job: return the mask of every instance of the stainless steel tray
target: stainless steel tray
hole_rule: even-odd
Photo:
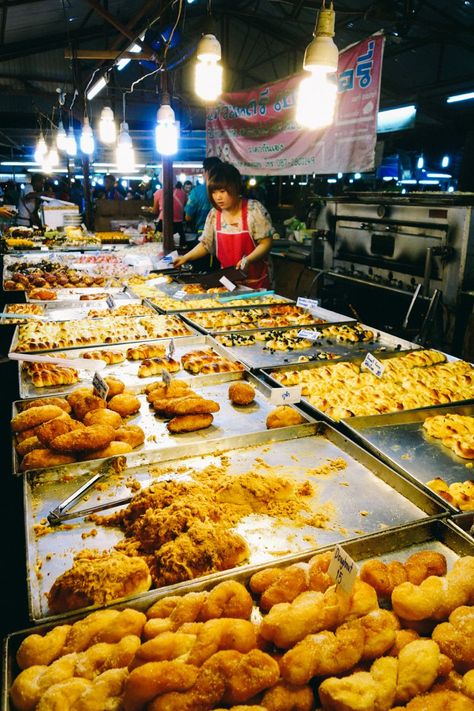
[[[113,344],[105,343],[91,344],[90,348],[108,348],[113,345],[120,345],[124,346],[159,340],[155,335],[137,340],[128,340]],[[177,315],[172,315],[182,322],[189,332],[180,336],[174,336],[173,338],[177,340],[184,337],[188,337],[192,335],[196,335],[199,331],[191,326]],[[10,351],[15,351],[18,344],[19,332],[19,326],[17,326],[14,332],[10,347]],[[59,350],[65,350],[60,348],[56,349],[51,348],[41,350],[27,351],[27,353],[34,354],[40,354],[46,352],[55,352]],[[79,349],[84,349],[84,345],[82,344],[76,346],[72,346],[67,350],[74,350],[75,352]],[[155,313],[154,316],[160,316],[160,314]],[[165,338],[169,339],[171,337],[167,336]]]
[[[465,481],[473,478],[472,460],[464,459],[458,456],[438,439],[426,435],[423,428],[423,423],[427,417],[449,414],[456,414],[474,416],[474,404],[467,405],[447,405],[377,416],[349,418],[343,422],[349,433],[404,476],[426,487],[427,482],[438,476],[442,477],[448,484]],[[458,512],[457,508],[439,497],[450,510]]]
[[[327,362],[326,354],[332,354],[336,358],[353,358],[359,356],[365,357],[367,351],[376,354],[401,350],[411,350],[419,347],[418,345],[379,330],[360,324],[365,329],[373,330],[376,335],[376,339],[370,342],[338,342],[331,338],[325,336],[325,325],[321,324],[314,328],[322,334],[309,348],[284,351],[276,351],[265,347],[264,341],[258,341],[249,346],[225,346],[230,353],[236,358],[252,369],[267,368],[301,362],[300,357],[315,362],[321,360]],[[231,337],[236,334],[248,335],[248,331],[235,331],[219,334],[213,334],[218,343],[222,337]],[[300,330],[305,327],[286,327],[267,330],[274,332],[283,333],[289,330]],[[348,322],[347,326],[356,325]],[[260,329],[261,333],[267,329]]]
[[[43,316],[50,321],[60,321],[79,320],[88,316],[89,312],[94,309],[104,309],[104,315],[107,315],[108,307],[105,300],[91,301],[41,301],[31,300],[26,303],[37,304],[43,305],[44,311]],[[114,299],[118,306],[140,303],[137,299],[124,292],[119,294]],[[12,323],[12,319],[0,319],[0,325],[7,325]],[[157,310],[152,308],[152,304],[147,304],[154,314]],[[17,316],[21,319],[21,313]]]
[[[267,297],[256,297],[252,299],[253,304],[245,304],[239,305],[240,300],[236,300],[236,304],[232,306],[227,306],[228,302],[220,302],[216,295],[209,294],[201,295],[191,295],[181,301],[176,299],[176,307],[172,308],[164,308],[158,304],[153,304],[161,313],[181,313],[187,311],[193,311],[204,312],[208,311],[221,310],[225,308],[239,309],[252,308],[266,308],[277,305],[284,304],[294,304],[295,301],[279,295],[272,295],[279,301],[269,301]],[[206,298],[215,300],[215,305],[211,306],[190,306],[189,302],[196,300],[205,302]],[[252,298],[249,294],[248,298]]]
[[[267,435],[266,418],[275,407],[269,400],[270,389],[253,375],[245,371],[240,371],[207,376],[194,376],[192,383],[193,389],[205,398],[214,400],[219,403],[220,409],[214,416],[214,423],[208,428],[189,433],[173,434],[169,433],[164,419],[157,417],[149,405],[145,395],[138,396],[142,406],[138,414],[127,419],[127,423],[139,425],[145,432],[145,443],[126,455],[129,466],[136,466],[161,460],[161,449],[173,446],[186,445],[194,451],[197,443],[204,442],[213,442],[215,447],[220,439],[226,437],[245,437],[255,433]],[[228,397],[229,384],[237,380],[247,380],[257,389],[254,403],[245,407],[233,406]],[[59,468],[66,469],[71,476],[81,472],[82,464],[72,464]],[[20,461],[13,447],[13,474],[20,474]],[[13,416],[18,412],[19,401],[15,401],[12,408]],[[306,421],[312,421],[311,417],[305,414]]]
[[[344,542],[344,548],[355,561],[361,562],[373,557],[381,557],[386,561],[392,559],[405,560],[414,553],[423,550],[433,550],[442,553],[447,559],[448,569],[461,556],[474,554],[474,544],[462,530],[451,522],[437,519],[431,519],[406,525],[399,528],[350,540]],[[137,598],[131,598],[126,602],[111,604],[111,608],[122,609],[126,607],[144,611],[158,600],[169,595],[180,595],[210,589],[223,580],[235,579],[246,585],[254,573],[269,566],[268,564],[249,566],[243,570],[235,569],[190,582],[185,585],[169,587],[151,591]],[[9,699],[8,692],[15,677],[20,671],[16,663],[16,653],[23,639],[31,634],[44,634],[60,621],[60,617],[55,620],[10,634],[4,638],[2,653],[2,682],[0,711],[15,711]],[[316,550],[312,550],[280,558],[269,565],[273,567],[308,561]],[[91,610],[87,610],[66,620],[70,623],[85,616]],[[260,616],[260,610],[255,606],[251,618],[258,620]],[[332,546],[325,546],[317,551],[331,550]]]
[[[79,370],[80,381],[71,385],[62,385],[38,388],[33,385],[20,366],[19,371],[19,393],[21,399],[63,394],[68,393],[79,387],[92,384],[93,371]],[[104,377],[114,376],[123,381],[127,389],[138,393],[143,392],[146,386],[160,378],[161,374],[144,378],[138,377],[137,373],[141,361],[126,361],[122,363],[109,365],[100,373]],[[179,361],[184,354],[194,350],[205,348],[211,348],[216,352],[234,362],[238,359],[210,336],[196,335],[176,338],[174,360]],[[120,345],[109,345],[71,350],[57,351],[73,358],[81,358],[84,352],[98,351],[106,349],[115,352],[126,352],[128,346]],[[189,379],[194,382],[201,377],[203,383],[216,375],[195,375],[183,369],[173,376],[182,379]],[[171,339],[157,339],[148,343],[162,343],[167,349]]]
[[[123,298],[122,294],[129,298],[135,298],[129,291],[127,287],[117,286],[119,287],[105,286],[103,287],[84,287],[61,289],[53,289],[57,295],[57,299],[53,301],[56,303],[62,301],[71,302],[75,302],[79,301],[81,295],[90,295],[102,293],[106,293],[116,298]],[[27,291],[25,294],[26,302],[45,304],[52,304],[51,300],[44,300],[30,299]],[[95,300],[96,304],[100,300]]]
[[[234,529],[247,540],[250,550],[249,563],[238,570],[245,571],[248,566],[264,563],[290,553],[315,548],[369,533],[374,533],[425,518],[446,515],[446,510],[436,499],[401,477],[377,459],[326,424],[316,423],[311,425],[275,430],[271,445],[268,431],[259,435],[221,439],[218,445],[220,452],[225,451],[227,473],[233,474],[275,467],[278,475],[288,477],[298,483],[310,480],[314,488],[313,496],[307,498],[316,512],[323,505],[325,511],[335,509],[325,529],[274,520],[267,516],[254,514],[241,521]],[[43,521],[51,509],[83,483],[98,469],[96,461],[88,466],[76,465],[68,469],[68,475],[75,469],[82,474],[64,480],[65,468],[29,474],[24,478],[24,488],[29,608],[31,619],[41,621],[49,615],[45,595],[58,575],[70,567],[74,554],[85,548],[104,550],[111,548],[123,537],[118,529],[99,526],[81,519],[68,530],[57,529],[37,539],[33,527]],[[146,487],[162,474],[167,478],[189,478],[189,470],[201,471],[211,465],[224,467],[213,442],[193,445],[193,457],[188,447],[172,447],[161,451],[160,464],[166,463],[165,472],[148,466],[126,470],[121,481],[108,479],[108,492],[91,492],[86,506],[94,505],[105,497],[116,499],[130,494],[125,482],[131,478]],[[314,467],[341,456],[347,463],[346,468],[330,475],[314,476]],[[92,538],[88,537],[93,529],[98,533]],[[187,587],[187,582],[173,588]],[[180,474],[168,474],[171,469]]]

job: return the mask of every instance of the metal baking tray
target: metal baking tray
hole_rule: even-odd
[[[259,470],[268,473],[269,466],[275,468],[275,473],[301,483],[308,480],[314,485],[313,495],[307,499],[316,512],[320,506],[331,514],[325,529],[306,525],[298,526],[291,522],[273,521],[269,516],[254,514],[238,523],[234,530],[245,538],[250,548],[250,558],[246,567],[276,559],[289,553],[317,547],[398,526],[427,517],[446,516],[446,508],[430,495],[401,477],[379,460],[326,424],[314,423],[293,428],[283,428],[273,431],[280,441],[271,441],[272,433],[266,432],[254,435],[220,439],[218,447],[225,455],[228,474]],[[49,615],[45,594],[59,575],[71,566],[74,554],[85,548],[104,550],[111,548],[123,537],[118,529],[102,527],[79,518],[73,527],[57,529],[37,539],[34,529],[60,501],[71,494],[97,470],[97,462],[88,465],[80,465],[25,475],[24,488],[29,608],[31,619],[38,622]],[[200,471],[211,465],[224,467],[213,442],[202,442],[191,447],[177,446],[161,451],[160,464],[166,463],[164,477],[190,479],[184,467]],[[116,477],[105,479],[109,486],[106,492],[91,491],[86,506],[93,506],[106,496],[106,500],[118,499],[131,493],[126,485],[133,478],[145,488],[163,474],[159,467],[144,466],[126,470],[119,481]],[[346,468],[329,475],[314,475],[314,467],[341,456],[347,463]],[[98,535],[89,537],[94,528]],[[174,469],[180,474],[169,474]]]
[[[85,385],[91,385],[94,372],[89,370],[79,370],[80,381],[71,385],[61,385],[38,388],[34,386],[21,367],[19,367],[19,394],[22,399],[65,394]],[[160,378],[161,374],[143,378],[137,375],[141,361],[126,361],[121,363],[109,365],[100,373],[104,377],[115,377],[123,381],[127,389],[137,393],[143,392],[146,385]],[[174,360],[180,361],[181,357],[186,353],[196,350],[212,348],[215,352],[234,362],[238,360],[235,356],[210,336],[195,335],[193,336],[185,336],[173,339],[175,344]],[[121,345],[109,345],[71,350],[58,351],[54,354],[60,353],[73,358],[81,358],[84,352],[106,350],[114,352],[126,352],[129,346]],[[172,375],[176,378],[195,381],[200,378],[205,383],[208,378],[215,377],[215,374],[203,375],[195,375],[183,369]],[[150,345],[156,343],[163,344],[167,349],[172,338],[147,341]]]
[[[48,321],[60,321],[79,320],[88,316],[89,312],[94,309],[99,309],[104,310],[104,316],[108,315],[109,310],[105,300],[79,301],[39,301],[33,300],[26,303],[42,305],[44,310],[43,315]],[[115,305],[122,306],[128,304],[144,303],[124,292],[113,299],[119,302]],[[12,319],[0,319],[0,325],[7,325],[13,321]],[[156,313],[156,309],[153,309],[151,304],[147,304],[151,310],[152,313]],[[25,323],[29,320],[25,318]],[[21,313],[18,317],[21,318]]]
[[[308,370],[328,366],[328,361],[313,362],[297,363],[279,366],[277,365],[271,368],[260,368],[257,375],[261,376],[267,382],[274,386],[281,386],[278,380],[271,375],[271,371],[275,371],[284,372],[288,370]],[[340,424],[338,422],[325,412],[312,405],[303,395],[301,401],[302,406],[316,418],[325,420],[336,426]],[[382,361],[385,359],[396,358],[406,354],[410,350],[387,353],[378,353],[377,358]],[[344,359],[355,363],[361,364],[364,358],[361,354],[353,357]],[[437,407],[436,405],[418,408],[404,412],[415,412],[419,410],[431,410]],[[448,362],[459,360],[455,357],[445,354]],[[339,421],[345,423],[355,418],[347,418]],[[451,403],[454,404],[463,404],[471,400],[467,400],[460,403]],[[378,415],[371,415],[370,417],[378,417]],[[336,363],[341,361],[332,361]]]
[[[398,471],[404,476],[428,489],[427,482],[439,476],[449,485],[455,482],[462,482],[474,478],[473,461],[461,458],[450,449],[442,444],[441,440],[429,436],[424,433],[423,424],[426,418],[438,415],[456,414],[474,417],[474,404],[438,406],[384,415],[363,417],[353,417],[344,421],[344,426],[352,436]],[[459,509],[439,497],[450,510],[458,512]]]
[[[27,291],[25,295],[26,302],[45,304],[57,304],[64,301],[66,306],[72,302],[77,304],[81,296],[86,295],[91,295],[105,293],[109,296],[113,296],[114,299],[120,299],[124,298],[128,300],[134,300],[137,298],[128,287],[119,286],[115,287],[109,286],[100,287],[57,289],[51,289],[56,292],[57,298],[53,300],[44,300],[30,299]],[[91,303],[105,303],[106,299],[100,300],[91,299]],[[82,301],[88,303],[87,299]]]
[[[219,403],[220,411],[213,413],[214,421],[210,427],[198,431],[178,434],[169,433],[164,419],[158,417],[150,407],[145,395],[138,395],[142,407],[137,415],[127,419],[126,423],[139,425],[145,432],[145,443],[126,455],[129,466],[145,464],[158,461],[161,457],[160,450],[172,446],[186,445],[194,451],[198,442],[212,442],[216,445],[222,437],[245,437],[254,433],[267,433],[266,418],[275,407],[269,400],[270,389],[246,370],[207,376],[194,376],[192,386],[198,394],[207,399],[212,399]],[[228,397],[229,384],[237,380],[246,380],[256,388],[255,402],[248,406],[240,407],[232,405]],[[13,446],[13,474],[21,475],[19,458]],[[79,472],[83,464],[73,464],[65,466],[71,476]],[[12,418],[18,411],[19,401],[14,401],[12,408]],[[304,414],[306,421],[313,421],[309,415]]]
[[[185,310],[181,310],[182,318],[194,327],[202,332],[213,335],[220,334],[227,334],[234,332],[251,333],[252,331],[273,330],[273,327],[266,329],[249,324],[249,328],[239,327],[233,327],[232,330],[224,330],[221,328],[207,328],[199,323],[199,319],[195,320]],[[310,310],[302,307],[298,307],[304,312],[308,313],[316,319],[321,319],[326,323],[351,323],[355,321],[339,314],[320,307],[314,308]],[[272,304],[265,306],[256,304],[251,306],[233,307],[222,308],[217,310],[202,309],[202,313],[209,311],[213,313],[254,310],[264,310],[273,306],[278,306],[278,304]],[[315,322],[307,324],[293,324],[284,328],[296,328],[300,329],[307,328],[317,328],[323,324]]]
[[[474,548],[474,511],[472,512],[467,512],[459,513],[455,515],[451,518],[452,523],[458,528],[462,530],[465,534],[471,538]]]
[[[314,329],[322,333],[310,348],[281,351],[271,350],[266,348],[263,341],[257,341],[251,346],[225,346],[230,353],[236,358],[252,369],[267,368],[301,362],[300,358],[311,361],[325,361],[337,358],[353,358],[357,356],[365,357],[366,352],[371,352],[375,354],[403,350],[412,350],[418,348],[418,345],[385,332],[360,324],[365,329],[372,330],[376,335],[376,339],[369,342],[338,342],[332,338],[326,337],[324,331],[327,326],[320,324]],[[277,333],[283,333],[290,330],[300,331],[305,326],[269,329],[260,329],[261,333],[267,330]],[[230,337],[234,334],[248,335],[248,331],[234,331],[213,335],[219,343],[221,337]],[[324,354],[333,354],[334,358],[326,358]],[[357,324],[347,323],[349,327]]]
[[[460,556],[474,554],[474,544],[464,532],[450,521],[431,519],[413,523],[388,531],[361,537],[344,542],[344,548],[355,561],[361,562],[373,557],[381,557],[385,562],[394,559],[405,561],[411,554],[424,550],[436,551],[445,555],[449,569]],[[188,593],[212,589],[216,584],[228,579],[237,580],[246,586],[253,573],[268,567],[267,563],[258,565],[248,566],[243,570],[236,569],[216,574],[178,586],[172,586],[148,592],[137,598],[132,598],[127,601],[110,605],[112,609],[132,608],[141,611],[145,611],[158,600],[170,595],[184,595]],[[2,692],[0,706],[1,711],[15,711],[9,699],[8,693],[15,677],[20,671],[16,663],[16,653],[22,641],[30,634],[45,634],[56,624],[60,623],[60,617],[50,622],[9,634],[3,639],[2,672]],[[270,566],[285,566],[296,563],[308,561],[317,551],[313,550],[282,557],[271,563]],[[67,618],[67,624],[83,618],[89,611]],[[251,619],[260,620],[260,610],[255,605]],[[332,550],[332,546],[323,546],[318,551]]]
[[[159,340],[156,336],[143,337],[139,340],[129,340],[118,343],[110,344],[106,343],[98,344],[91,344],[90,348],[108,348],[113,345],[130,345]],[[15,351],[18,344],[19,332],[19,326],[17,326],[14,332],[10,347],[10,351]],[[175,340],[192,335],[195,335],[199,332],[185,321],[184,325],[190,333],[179,336],[174,336]],[[54,349],[47,349],[28,351],[29,354],[39,354],[47,352],[55,352],[62,349]],[[84,349],[84,345],[81,344],[77,346],[72,346],[66,350],[75,350]],[[172,315],[176,318],[183,322],[178,315]],[[153,314],[159,316],[161,314]],[[168,336],[164,338],[171,338]]]
[[[152,301],[155,308],[161,313],[179,313],[187,311],[193,311],[204,312],[208,311],[221,310],[225,308],[239,309],[252,308],[266,308],[277,305],[286,304],[294,304],[295,301],[279,295],[272,295],[273,302],[267,297],[259,297],[251,298],[251,293],[246,298],[252,299],[252,304],[245,304],[239,305],[240,300],[236,300],[236,304],[232,306],[228,306],[228,302],[220,302],[215,294],[201,294],[189,295],[181,300],[175,300],[177,305],[167,309]],[[214,301],[215,305],[211,306],[190,306],[188,303],[195,300],[204,302],[206,299]],[[221,295],[227,297],[233,295],[230,293]]]

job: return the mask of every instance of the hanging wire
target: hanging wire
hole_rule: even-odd
[[[179,0],[179,6],[178,11],[177,18],[169,37],[166,43],[165,48],[163,55],[163,60],[166,61],[166,57],[175,31],[179,23],[182,12],[183,6],[183,0]]]

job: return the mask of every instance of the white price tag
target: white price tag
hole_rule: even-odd
[[[174,298],[180,300],[182,300],[186,298],[187,294],[184,290],[180,290],[176,292],[175,293],[173,297]]]
[[[379,378],[383,375],[384,369],[383,363],[370,353],[367,354],[362,364],[363,367],[365,367],[377,377]]]
[[[93,378],[92,382],[95,394],[102,399],[106,400],[109,389],[109,387],[102,376],[97,372],[95,372]]]
[[[178,252],[175,250],[170,253],[166,255],[162,258],[162,261],[169,263],[171,263],[176,259],[179,257]]]
[[[236,289],[236,285],[227,278],[227,277],[224,276],[219,279],[219,281],[228,291],[232,291]]]
[[[321,336],[321,332],[316,330],[313,330],[303,329],[298,332],[298,337],[303,338],[309,340],[315,341]]]
[[[302,387],[300,384],[295,386],[276,388],[272,388],[270,396],[270,403],[278,405],[286,405],[294,403],[300,402],[301,396]]]
[[[320,301],[311,299],[300,297],[298,297],[297,302],[297,306],[304,308],[306,308],[310,310],[313,309],[313,310],[319,307],[319,302]]]
[[[350,595],[358,572],[358,567],[351,557],[348,555],[340,545],[336,545],[328,570],[329,575],[335,582],[336,586],[340,586],[343,591],[348,595]]]
[[[168,346],[167,356],[166,356],[168,360],[171,360],[172,359],[175,352],[175,348],[174,339],[171,339]]]
[[[165,385],[168,386],[171,384],[171,376],[169,372],[165,369],[162,369],[162,380]]]
[[[115,307],[115,302],[112,296],[110,294],[107,298],[106,302],[109,309],[114,309]]]

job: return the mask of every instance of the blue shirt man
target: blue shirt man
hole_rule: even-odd
[[[211,208],[206,188],[207,177],[214,167],[221,162],[219,158],[213,156],[204,159],[203,164],[204,180],[204,184],[199,184],[194,187],[189,194],[185,207],[185,218],[187,222],[193,221],[196,232],[201,232],[203,231],[207,216]]]

